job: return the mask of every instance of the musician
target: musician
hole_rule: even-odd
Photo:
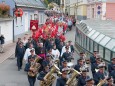
[[[34,68],[29,68],[31,67],[31,63],[34,62],[35,58],[36,57],[29,56],[28,59],[28,64],[27,62],[24,70],[27,72],[32,71],[34,71]],[[36,81],[36,74],[35,76],[31,76],[27,75],[28,77],[28,79],[30,86],[34,86]],[[31,52],[32,52],[32,51],[31,50]]]
[[[35,50],[33,49],[31,49],[30,52],[31,55],[27,57],[30,58],[31,58],[31,57],[35,59],[37,56],[35,53]],[[28,61],[29,63],[29,58]]]
[[[110,76],[113,78],[114,82],[115,85],[115,65],[113,65],[114,69],[111,73]]]
[[[113,82],[113,78],[111,77],[109,77],[105,80],[107,80],[107,83],[102,86],[115,86],[115,84]]]
[[[45,52],[46,54],[45,47],[44,48],[43,43],[37,43],[37,47],[35,49],[36,54],[38,55],[43,59],[45,59]]]
[[[94,55],[90,57],[91,64],[95,63],[96,61],[97,56],[98,52],[96,51],[94,51],[93,54]]]
[[[67,52],[66,51],[67,46],[69,48],[68,51],[71,52],[71,49],[68,43],[66,43],[66,45],[62,47],[61,55],[62,57],[63,53]]]
[[[110,76],[111,74],[111,73],[114,69],[115,71],[114,67],[115,63],[115,58],[110,59],[112,60],[110,64],[108,64],[108,70]]]
[[[68,46],[64,47],[66,48],[66,52],[64,52],[62,56],[62,60],[67,60],[67,62],[71,62],[71,52],[69,52],[69,47]]]
[[[68,68],[67,65],[67,61],[65,59],[62,63],[62,67],[61,65],[60,70],[61,72],[63,68]]]
[[[95,69],[98,69],[98,67],[101,62],[101,58],[96,58],[96,63],[91,64],[91,69],[93,77],[94,77],[95,72],[96,73]]]
[[[48,80],[44,78],[45,76],[50,70],[48,65],[45,65],[44,68],[44,70],[40,72],[40,73],[37,78],[38,80],[42,81],[46,81]],[[52,86],[52,85],[53,84],[49,85]]]
[[[48,65],[44,65],[44,67],[43,71],[40,72],[37,78],[38,80],[43,81],[48,81],[44,79],[45,76],[50,70]],[[50,86],[52,86],[51,84]]]
[[[65,86],[67,81],[67,76],[68,74],[66,70],[62,70],[62,74],[61,77],[58,78],[56,84],[56,86]]]
[[[55,40],[56,48],[58,48],[58,46],[60,43],[60,41],[59,36],[56,36]]]
[[[82,71],[82,72],[81,76],[78,77],[78,81],[77,86],[83,86],[87,83],[86,82],[85,80],[89,78],[90,78],[87,74],[88,71],[85,69],[80,70]]]
[[[98,67],[99,67],[98,73],[97,71],[94,76],[95,85],[97,85],[98,84],[100,80],[104,80],[106,78],[107,74],[105,71],[105,65],[101,64],[100,63]]]
[[[42,65],[43,67],[47,65],[50,65],[51,57],[48,53],[46,56],[46,58],[47,59],[43,60]]]
[[[59,45],[57,45],[57,49],[59,50],[61,56],[61,52],[64,45],[65,44],[61,41]]]
[[[72,41],[68,41],[68,43],[71,49],[71,52],[74,53],[74,46],[72,45]]]
[[[80,69],[80,68],[84,66],[83,60],[82,59],[78,59],[78,63],[75,65],[74,69],[80,72],[81,72]]]
[[[91,78],[87,78],[86,81],[86,85],[83,86],[94,86],[94,80]]]
[[[85,56],[83,52],[80,52],[79,57],[80,55],[80,59],[82,59],[85,65],[86,60],[85,62]]]

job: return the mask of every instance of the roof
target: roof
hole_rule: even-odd
[[[114,36],[115,32],[115,21],[109,20],[82,20],[77,26],[79,29],[80,30],[90,38],[94,41],[103,46],[115,52],[115,34]]]
[[[115,38],[115,34],[114,36],[115,30],[115,21],[109,20],[83,20],[84,23],[88,25],[86,26],[88,26],[93,29],[108,36],[112,38]]]
[[[14,0],[14,2],[15,2],[17,6],[22,6],[26,7],[39,8],[46,9],[44,4],[39,0]]]
[[[0,22],[7,21],[11,21],[15,18],[12,17],[8,17],[10,18],[0,18]]]

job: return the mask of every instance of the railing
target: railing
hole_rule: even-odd
[[[83,33],[79,28],[80,27],[76,27],[75,43],[77,48],[81,51],[86,51],[87,52],[87,56],[90,57],[93,53],[93,51],[97,50],[95,51],[99,51],[100,56],[101,54],[102,59],[108,62],[112,61],[111,60],[111,57],[112,59],[115,55],[115,52],[111,51],[113,50],[110,50],[103,46],[99,44],[87,36],[85,36],[87,35]]]

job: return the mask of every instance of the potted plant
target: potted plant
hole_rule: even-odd
[[[0,15],[4,17],[7,17],[8,15],[9,9],[10,11],[10,6],[2,3],[1,5],[0,3]]]

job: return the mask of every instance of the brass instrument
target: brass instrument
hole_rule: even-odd
[[[40,86],[49,86],[53,83],[56,78],[53,74],[53,73],[58,72],[60,74],[62,73],[58,71],[61,70],[54,64],[50,71],[48,72],[44,78],[44,80],[45,80],[47,81],[42,81],[40,82]]]
[[[72,69],[73,72],[71,77],[70,77],[66,83],[66,86],[77,86],[77,83],[76,76],[81,75],[80,72],[79,72],[74,69]]]
[[[100,80],[100,81],[97,85],[97,86],[101,86],[106,83],[107,80],[105,78],[104,80]]]
[[[34,71],[29,71],[28,74],[30,76],[36,76],[36,74],[37,74],[39,69],[41,66],[38,62],[41,58],[37,56],[34,61],[35,62],[31,63],[31,65],[30,69],[33,68],[34,68]]]

